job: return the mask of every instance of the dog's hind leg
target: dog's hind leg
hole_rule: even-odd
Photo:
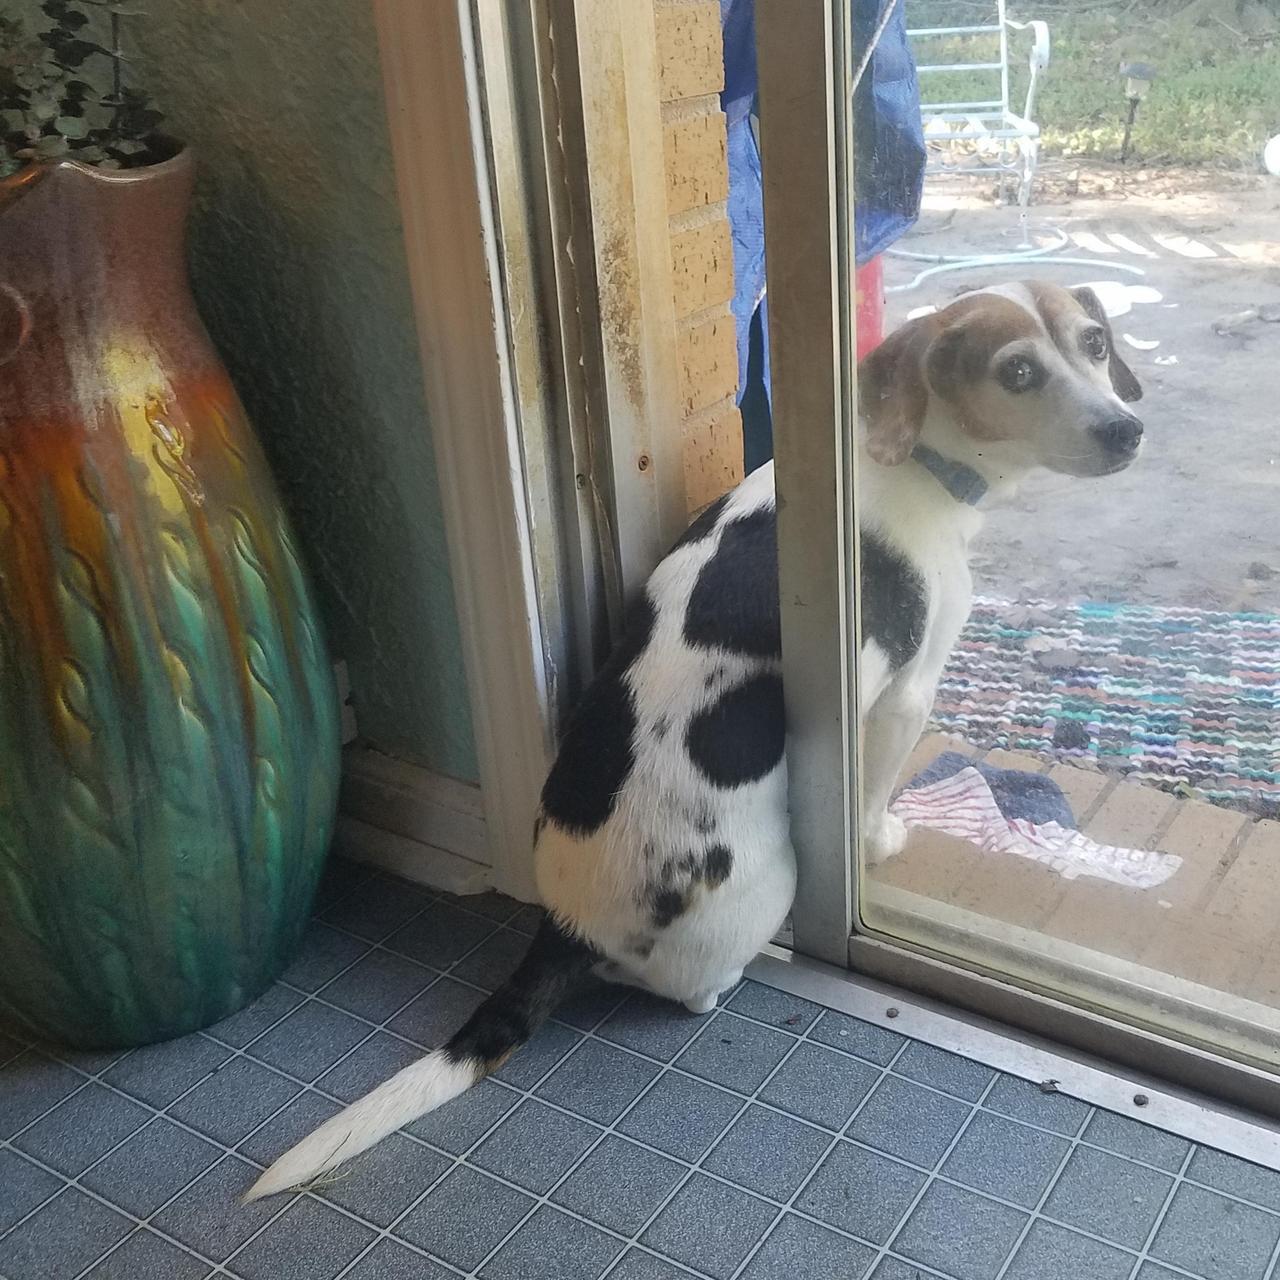
[[[726,992],[733,990],[742,979],[743,971],[740,969],[729,975],[715,988],[701,992],[683,1001],[685,1008],[691,1013],[700,1015],[712,1011],[716,1006],[720,996]]]

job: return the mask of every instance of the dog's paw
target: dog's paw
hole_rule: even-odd
[[[901,852],[907,842],[908,832],[906,824],[897,816],[886,811],[866,823],[863,832],[863,847],[867,866],[874,866],[884,862]]]
[[[702,1015],[710,1012],[717,1007],[718,993],[714,992],[702,992],[684,1001],[684,1005],[689,1012],[696,1015]]]

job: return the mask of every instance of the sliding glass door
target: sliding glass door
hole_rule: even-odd
[[[918,223],[878,261],[889,291],[884,334],[858,342],[860,244],[853,227],[877,196],[856,174],[883,164],[896,133],[854,112],[884,109],[884,84],[864,85],[871,41],[893,28],[884,10],[852,36],[860,5],[756,0],[774,445],[793,827],[802,874],[793,919],[797,951],[895,980],[1272,1111],[1280,1104],[1280,508],[1271,399],[1280,366],[1279,250],[1264,210],[1276,180],[1185,167],[1200,154],[1144,65],[1099,80],[1096,116],[1108,125],[1095,157],[1068,161],[1071,101],[1050,91],[1049,33],[936,0],[906,0],[920,74],[919,131],[931,161]],[[1176,86],[1211,111],[1214,89],[1187,75]],[[1248,59],[1270,56],[1260,44],[1231,52],[1247,85]],[[1086,19],[1064,14],[1073,38],[1091,38]],[[1085,74],[1069,47],[1063,77]],[[1243,124],[1230,146],[1254,146]]]

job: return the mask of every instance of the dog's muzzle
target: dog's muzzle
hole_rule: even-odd
[[[1090,428],[1090,433],[1111,460],[1118,462],[1129,461],[1137,454],[1143,435],[1143,423],[1131,414],[1124,413],[1100,425]]]

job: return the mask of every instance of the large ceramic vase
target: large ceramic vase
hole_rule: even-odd
[[[33,167],[0,183],[0,1013],[43,1036],[78,1046],[127,1046],[163,1039],[210,1024],[251,1000],[282,970],[300,938],[332,832],[337,784],[340,726],[332,676],[300,558],[258,443],[193,307],[186,279],[184,232],[193,179],[193,159],[182,151],[164,163],[107,173],[73,163]]]

